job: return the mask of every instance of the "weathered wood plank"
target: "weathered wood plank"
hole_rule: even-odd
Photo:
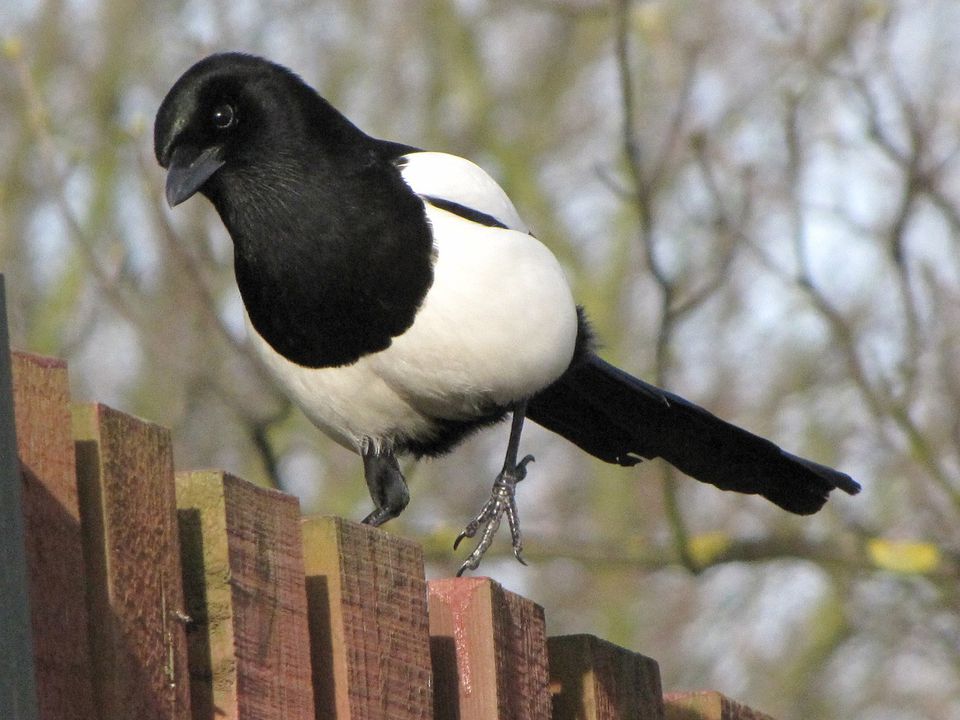
[[[183,608],[171,445],[168,431],[99,404],[75,407],[73,415],[85,563],[87,569],[94,689],[101,720],[116,718],[184,720],[189,716],[189,695],[184,624],[179,618]]]
[[[656,661],[590,635],[572,635],[548,638],[549,659],[553,700],[553,720],[664,720],[664,713],[659,668]]]
[[[541,607],[533,602],[508,591],[488,578],[456,578],[429,582],[429,614],[435,690],[435,717],[439,720],[522,720],[548,719],[551,714],[544,615]]]
[[[664,696],[665,712],[665,720],[774,720],[770,716],[740,704],[715,691],[685,693],[671,693]]]
[[[38,720],[33,637],[31,630],[31,614],[28,587],[28,574],[25,525],[22,508],[22,491],[20,467],[17,454],[12,373],[6,315],[4,278],[0,273],[0,536],[3,540],[0,544],[0,635],[3,639],[4,651],[0,653],[0,717],[15,720]]]
[[[62,361],[14,352],[12,357],[18,449],[22,473],[23,509],[25,523],[39,715],[42,720],[87,720],[95,717],[88,636],[88,619],[86,603],[85,563],[83,558],[67,366]]]
[[[317,517],[303,523],[313,656],[314,684],[318,718],[416,720],[429,720],[433,715],[429,627],[427,619],[427,595],[421,548],[414,543],[361,524],[331,517]]]
[[[192,628],[188,636],[193,718],[212,718],[272,720],[313,720],[314,714],[300,513],[297,498],[252,484],[220,471],[178,473],[176,484],[183,559],[184,586]]]

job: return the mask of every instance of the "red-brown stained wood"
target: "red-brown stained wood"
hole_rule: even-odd
[[[178,473],[176,483],[187,610],[192,620],[188,637],[193,717],[199,719],[313,720],[314,714],[299,502],[292,496],[253,485],[221,471]]]
[[[25,530],[29,592],[39,719],[44,720],[87,720],[95,717],[87,627],[85,568],[83,560],[67,367],[62,361],[16,352],[12,356],[16,429],[22,480],[22,502]]]
[[[551,714],[544,615],[541,607],[527,599],[505,590],[489,578],[454,578],[429,582],[429,612],[435,688],[435,717],[439,720],[547,720]]]
[[[88,575],[88,607],[90,614],[90,643],[95,696],[101,720],[120,718],[178,720],[190,717],[184,623],[177,618],[183,607],[170,436],[167,430],[99,404],[74,407],[73,419],[85,563]]]
[[[677,693],[670,693],[664,696],[666,720],[774,720],[770,716],[740,704],[715,691],[705,691],[703,692]]]
[[[422,550],[415,543],[364,525],[333,517],[319,517],[306,520],[303,527],[313,655],[314,684],[318,718],[335,717],[339,720],[428,720],[433,717],[430,644]]]
[[[664,720],[664,713],[659,668],[656,661],[590,635],[571,635],[548,638],[548,644],[553,702],[553,720]]]

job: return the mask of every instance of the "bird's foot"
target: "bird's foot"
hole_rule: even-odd
[[[516,486],[526,475],[526,465],[534,460],[533,455],[528,455],[511,467],[505,466],[494,482],[490,498],[476,517],[469,522],[454,542],[454,550],[466,538],[472,538],[482,530],[478,544],[463,563],[457,573],[458,577],[468,570],[476,570],[484,554],[488,550],[499,527],[502,517],[506,515],[510,530],[514,555],[520,563],[526,565],[521,555],[523,545],[515,496]]]
[[[375,527],[379,526],[400,514],[409,501],[409,494],[406,483],[393,452],[376,447],[372,441],[365,441],[360,451],[363,458],[365,477],[375,509],[363,519],[363,523]]]

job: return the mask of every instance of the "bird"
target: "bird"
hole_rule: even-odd
[[[534,457],[519,452],[524,420],[535,422],[603,461],[627,467],[659,457],[690,477],[726,490],[760,495],[793,514],[818,512],[834,488],[855,495],[861,486],[845,473],[790,453],[772,442],[721,419],[696,404],[627,373],[599,357],[587,315],[576,302],[558,258],[528,228],[505,192],[489,174],[468,159],[369,136],[288,68],[256,55],[225,51],[200,59],[176,80],[158,108],[154,126],[154,152],[159,165],[166,170],[165,195],[171,209],[199,192],[212,203],[233,241],[235,276],[254,353],[318,429],[359,455],[374,508],[362,522],[377,527],[401,514],[411,498],[397,458],[446,455],[472,433],[512,417],[504,462],[483,507],[456,538],[454,549],[468,537],[476,543],[456,574],[477,570],[505,516],[515,557],[524,563],[516,491]]]

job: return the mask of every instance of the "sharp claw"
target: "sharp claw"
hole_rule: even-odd
[[[514,548],[514,554],[516,558],[522,565],[527,566],[528,564],[524,559],[521,554],[522,550],[519,548]]]
[[[532,454],[528,454],[516,465],[517,481],[518,482],[524,479],[526,475],[526,467],[530,462],[535,462],[535,458]]]
[[[467,533],[465,531],[461,531],[455,540],[453,544],[453,549],[456,550],[464,539],[468,537]],[[463,570],[461,567],[461,571],[457,573],[458,577]]]

